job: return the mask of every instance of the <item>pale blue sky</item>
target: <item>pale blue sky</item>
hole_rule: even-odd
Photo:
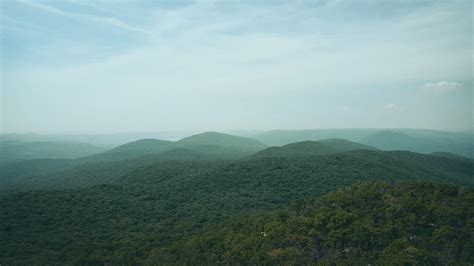
[[[357,127],[406,127],[457,130],[473,130],[472,19],[473,9],[471,1],[191,1],[64,0],[59,1],[1,0],[1,90],[1,104],[2,132],[66,133],[71,132],[105,133],[127,131],[258,129],[339,128]]]

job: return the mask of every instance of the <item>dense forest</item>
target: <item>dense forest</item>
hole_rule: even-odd
[[[127,189],[118,186],[100,185],[87,190],[29,191],[1,197],[2,241],[0,245],[2,263],[47,264],[52,261],[70,264],[134,264],[138,263],[161,264],[244,264],[369,263],[384,264],[388,263],[411,264],[453,264],[473,262],[474,232],[474,189],[459,186],[421,182],[399,182],[393,181],[360,183],[322,197],[296,201],[289,207],[267,211],[263,208],[256,212],[246,213],[238,206],[228,206],[224,203],[217,203],[213,206],[202,204],[198,201],[183,208],[176,206],[190,200],[184,195],[174,201],[162,202],[140,190]]]
[[[278,145],[278,146],[308,140],[317,140],[333,138],[340,138],[375,147],[382,150],[408,150],[420,153],[430,153],[442,151],[456,154],[472,158],[474,158],[474,137],[472,133],[466,132],[448,132],[435,130],[413,129],[315,129],[310,129],[306,130],[274,130],[254,135],[255,138],[269,145],[273,146]]]
[[[206,133],[180,141],[141,140],[123,145],[104,153],[75,159],[47,159],[25,160],[0,167],[3,189],[0,193],[0,264],[47,264],[53,263],[80,265],[187,264],[383,264],[391,262],[402,264],[467,264],[473,262],[474,207],[473,176],[474,160],[444,152],[429,155],[406,151],[382,151],[373,147],[341,139],[297,142],[280,147],[268,147],[252,139],[216,133]]]
[[[189,237],[175,243],[168,247],[154,249],[147,258],[148,263],[183,264],[264,264],[268,265],[283,264],[300,264],[403,265],[412,264],[433,265],[468,264],[474,260],[474,189],[448,185],[443,185],[424,182],[392,182],[359,183],[313,200],[295,202],[290,207],[270,213],[259,213],[230,220],[223,224],[207,228],[195,236]]]
[[[31,265],[121,266],[136,265],[239,265],[410,265],[474,266],[474,163],[473,0],[382,0],[0,0],[0,266]]]

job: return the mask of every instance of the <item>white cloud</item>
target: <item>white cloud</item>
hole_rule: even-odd
[[[341,109],[342,111],[347,112],[351,111],[351,107],[347,106],[342,106]]]
[[[441,94],[451,93],[463,88],[462,84],[455,82],[441,81],[437,83],[434,83],[431,82],[424,84],[421,88],[423,91],[434,94],[438,95]]]
[[[396,104],[390,103],[391,104],[387,104],[384,106],[384,110],[388,111],[389,112],[402,112],[404,108],[403,107]]]
[[[352,126],[421,126],[431,127],[426,117],[431,116],[438,122],[435,112],[439,106],[422,109],[423,99],[414,107],[410,105],[411,89],[384,93],[392,87],[411,88],[412,84],[420,84],[428,80],[468,80],[471,76],[471,44],[465,20],[472,17],[469,11],[460,8],[450,9],[427,8],[413,11],[408,15],[374,19],[361,13],[348,23],[333,14],[353,14],[344,4],[321,7],[310,9],[296,4],[259,6],[222,2],[218,4],[188,4],[179,8],[141,7],[94,1],[68,0],[74,4],[91,6],[101,12],[85,13],[86,8],[51,4],[23,0],[23,8],[40,10],[39,15],[61,21],[74,20],[88,23],[65,23],[65,29],[74,32],[88,26],[86,34],[65,38],[61,27],[50,28],[39,37],[33,36],[24,45],[35,52],[36,57],[17,57],[21,67],[7,69],[3,72],[9,123],[4,127],[11,131],[40,129],[59,130],[63,128],[109,130],[108,126],[149,130],[151,125],[156,129],[167,130],[221,127],[249,127],[253,125],[270,128],[268,115],[274,115],[272,127],[346,126],[348,115],[358,116]],[[425,83],[427,92],[442,93],[459,89],[456,82]],[[343,114],[340,121],[330,116],[317,116],[333,109]],[[21,23],[37,25],[12,12],[11,17]],[[404,122],[417,114],[424,114],[411,124]],[[109,35],[110,28],[124,29]],[[40,43],[44,36],[49,36],[46,45]],[[376,118],[379,113],[383,117],[380,122]],[[109,27],[89,27],[103,24]],[[355,102],[340,101],[354,98]],[[456,105],[462,112],[467,108]],[[57,65],[49,62],[59,59]],[[128,34],[139,31],[145,34]]]
[[[80,13],[67,12],[52,6],[30,1],[31,0],[20,0],[20,2],[32,8],[40,9],[40,10],[61,16],[76,20],[92,22],[106,24],[113,27],[119,28],[123,30],[131,31],[145,34],[149,34],[146,30],[136,27],[130,25],[118,19],[111,17],[100,16],[80,14]]]

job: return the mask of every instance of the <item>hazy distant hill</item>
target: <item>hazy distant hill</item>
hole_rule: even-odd
[[[211,155],[220,155],[222,159],[236,159],[268,147],[259,141],[251,138],[235,136],[227,134],[214,132],[203,133],[184,138],[177,141],[172,141],[152,139],[143,139],[125,144],[112,149],[104,153],[81,159],[88,162],[95,161],[112,161],[129,159],[149,154],[156,154],[175,149],[183,149]]]
[[[290,143],[299,142],[309,140],[317,141],[316,140],[335,138],[344,139],[351,141],[357,141],[371,134],[380,131],[377,129],[307,129],[305,130],[274,130],[259,134],[254,135],[253,137],[259,140],[268,145],[273,146],[278,146],[285,145]]]
[[[46,180],[59,180],[63,178],[82,184],[89,182],[93,184],[102,182],[106,177],[122,175],[131,169],[160,161],[171,160],[223,160],[238,159],[267,147],[258,141],[250,138],[239,137],[221,133],[208,132],[188,137],[179,141],[170,141],[150,139],[140,140],[125,144],[106,152],[73,160],[32,160],[20,162],[0,168],[0,173],[3,177],[0,181],[0,188],[6,188],[25,183],[34,184],[41,183]]]
[[[389,130],[391,131],[383,131],[372,134],[362,139],[359,142],[374,146],[383,150],[408,150],[422,153],[445,152],[455,153],[456,154],[473,158],[474,156],[474,144],[473,139],[463,135],[452,133],[445,136],[441,133],[437,135],[434,134],[430,135],[416,134],[409,135],[411,133],[400,132]]]
[[[15,188],[20,184],[22,184],[35,177],[41,176],[49,174],[71,168],[82,163],[78,160],[68,159],[34,159],[32,160],[27,160],[11,163],[0,167],[0,190],[3,189]]]
[[[88,143],[93,145],[107,148],[111,148],[142,139],[155,139],[176,140],[198,133],[195,131],[163,131],[161,132],[130,132],[106,134],[0,134],[0,141],[11,141],[34,142],[73,142]]]
[[[273,186],[277,189],[299,186],[303,189],[302,180],[326,180],[326,185],[336,185],[340,182],[344,183],[367,179],[389,179],[394,178],[435,180],[439,181],[452,182],[465,185],[474,184],[474,179],[471,174],[474,166],[474,160],[465,161],[421,154],[405,151],[354,150],[347,152],[317,156],[313,155],[277,157],[269,157],[223,162],[219,162],[214,165],[208,164],[196,174],[198,167],[194,166],[186,167],[186,161],[171,163],[164,162],[141,168],[121,178],[121,182],[143,186],[160,183],[164,173],[170,174],[176,170],[183,174],[190,174],[189,178],[212,179],[230,189],[229,185],[236,182],[235,187],[250,186],[258,181],[268,189]],[[313,184],[307,183],[307,188],[323,185],[321,183]]]
[[[0,212],[2,240],[0,244],[0,260],[8,264],[15,262],[30,264],[52,260],[68,264],[85,264],[92,261],[99,264],[142,264],[147,260],[166,259],[177,264],[195,256],[210,261],[218,257],[203,258],[202,252],[215,252],[221,256],[221,250],[204,248],[222,242],[216,239],[200,238],[200,232],[215,232],[215,226],[238,220],[239,216],[259,212],[274,211],[300,200],[312,199],[323,194],[361,181],[380,180],[418,180],[453,183],[470,187],[474,184],[472,174],[473,160],[458,160],[403,151],[392,152],[368,150],[356,150],[337,154],[277,157],[228,161],[208,160],[154,161],[150,164],[142,165],[146,158],[115,162],[91,164],[74,167],[51,179],[38,179],[34,190],[21,190],[16,192],[0,193]],[[366,211],[379,206],[377,202],[392,205],[392,210],[398,210],[401,202],[387,196],[383,201],[371,201],[372,192],[383,193],[388,190],[378,189],[356,194],[360,201],[348,201]],[[430,190],[417,190],[402,197],[410,208],[421,202],[416,196],[423,195],[420,199],[430,201]],[[411,213],[419,213],[420,209],[407,210],[410,216],[395,216],[410,219],[399,225],[404,229],[423,220],[423,225],[435,221],[429,217],[412,217]],[[375,214],[373,222],[381,226],[392,226],[392,218],[383,219]],[[261,233],[280,229],[269,225],[269,229],[254,227],[259,237],[263,237]],[[344,221],[352,217],[344,214],[327,212]],[[434,197],[445,193],[452,196],[451,190],[441,189]],[[193,254],[195,244],[205,249]],[[331,228],[336,234],[341,226]],[[457,212],[446,217],[459,217]],[[244,246],[258,251],[258,247]],[[443,213],[454,208],[439,210]],[[239,247],[225,244],[232,249]],[[361,246],[370,242],[361,241]],[[358,239],[358,235],[347,239]],[[33,239],[42,243],[38,246]],[[285,216],[281,216],[281,221],[285,221]],[[385,235],[393,236],[392,231]],[[189,250],[181,247],[194,247]],[[248,227],[237,227],[242,230]]]
[[[369,145],[382,150],[406,150],[423,153],[442,152],[448,152],[472,158],[474,158],[474,133],[448,132],[435,130],[413,129],[391,129],[387,130],[381,129],[315,129],[313,130],[277,130],[255,135],[255,138],[269,145],[285,145],[290,143],[308,140],[318,140],[328,138],[341,138]]]
[[[420,152],[424,153],[433,152],[433,149],[436,149],[438,144],[434,141],[428,138],[419,137],[411,136],[405,133],[395,131],[387,130],[388,131],[383,131],[372,134],[362,139],[361,138],[361,142],[378,147],[384,150],[407,150],[414,149]]]
[[[288,144],[281,147],[271,147],[251,155],[250,158],[275,157],[283,156],[302,155],[322,155],[348,151],[355,150],[377,150],[376,148],[342,139],[323,139],[325,140],[313,141],[305,141]]]
[[[74,160],[66,160],[48,161],[38,160],[26,161],[5,167],[0,167],[0,172],[3,176],[3,188],[27,185],[42,186],[49,184],[64,186],[89,185],[94,184],[107,183],[114,179],[126,174],[137,168],[164,161],[177,160],[221,160],[238,159],[250,154],[249,149],[259,150],[265,145],[250,138],[235,137],[230,135],[217,133],[204,133],[175,142],[158,140],[142,140],[123,145],[105,153]],[[457,160],[451,160],[445,156],[425,156],[414,153],[394,153],[376,152],[376,148],[369,146],[341,139],[328,139],[317,141],[307,141],[289,144],[282,147],[271,147],[257,152],[245,158],[247,160],[258,161],[259,158],[323,155],[353,151],[345,154],[355,160],[384,158],[383,162],[394,167],[410,164],[414,172],[421,168],[420,164],[424,161],[435,161],[450,169],[460,164]],[[235,145],[242,145],[245,149],[237,149]],[[429,168],[438,169],[434,163]],[[401,156],[402,161],[394,155]],[[205,145],[213,143],[218,145]],[[361,170],[364,166],[358,166]],[[467,161],[468,165],[473,162]],[[472,172],[472,168],[467,170]],[[352,164],[348,163],[348,167]]]
[[[117,179],[139,168],[155,164],[166,161],[218,161],[226,159],[219,154],[207,153],[186,149],[178,148],[155,154],[150,154],[132,158],[130,159],[94,162],[83,162],[76,160],[47,160],[49,161],[37,160],[25,161],[16,165],[14,164],[4,167],[0,167],[0,174],[8,178],[0,179],[0,189],[23,188],[69,188],[86,187],[98,184],[108,184],[112,183]]]
[[[246,137],[242,137],[216,132],[207,132],[203,133],[184,138],[178,141],[177,140],[177,145],[187,147],[185,146],[208,145],[214,145],[235,150],[244,152],[249,153],[255,152],[263,149],[267,147],[265,144],[255,139]]]
[[[86,158],[81,158],[85,161],[110,161],[127,159],[142,156],[148,154],[154,154],[166,151],[172,149],[174,142],[172,141],[153,139],[142,139],[121,145],[101,154],[97,154],[97,155]]]
[[[61,159],[76,158],[104,152],[105,148],[98,147],[90,144],[70,142],[32,142],[10,141],[0,141],[0,165],[23,160],[27,160],[43,158],[50,158]]]
[[[145,152],[158,152],[167,150],[167,148],[171,146],[173,143],[172,141],[163,140],[151,139],[143,139],[125,144],[112,149],[106,153],[110,153],[125,152],[139,150]]]
[[[121,152],[117,154],[107,155],[108,161],[101,155],[98,160],[91,160],[94,156],[83,159],[68,160],[60,159],[44,159],[28,160],[0,166],[0,189],[8,189],[20,187],[46,187],[50,185],[57,187],[71,187],[107,183],[137,168],[153,164],[164,161],[178,161],[227,160],[240,158],[242,154],[235,154],[227,152],[224,148],[209,146],[200,149],[203,150],[213,150],[213,152],[208,152],[182,148],[171,149],[160,153],[154,153],[143,155],[133,154],[137,156],[129,157],[130,153],[126,153],[124,157]],[[125,158],[119,160],[119,156]]]
[[[275,130],[264,132],[256,130],[237,130],[229,131],[235,134],[256,139],[263,143],[254,145],[260,146],[264,143],[269,146],[279,146],[309,140],[317,140],[333,138],[340,138],[373,146],[380,149],[399,150],[407,150],[424,153],[441,152],[448,152],[468,157],[474,158],[474,134],[467,132],[448,132],[436,130],[414,129],[405,129],[318,129],[296,130]],[[154,133],[126,133],[95,135],[66,135],[14,134],[0,134],[0,142],[13,144],[17,142],[81,142],[110,148],[144,139],[163,139],[175,141],[180,138],[189,136],[193,132],[158,132]],[[205,135],[220,134],[209,132],[201,136],[197,135],[191,142],[198,141],[202,143],[207,143]],[[120,159],[128,159],[133,152],[128,155],[114,154]],[[135,151],[137,156],[144,155],[140,150]],[[109,154],[109,160],[115,160],[114,156]],[[251,148],[245,152],[256,151]],[[204,145],[216,145],[214,143]]]
[[[473,159],[466,157],[451,153],[447,152],[433,152],[428,155],[442,157],[451,159],[462,160],[473,160]]]
[[[141,167],[151,167],[159,174],[164,168],[174,172],[173,166],[185,170],[188,166],[185,161],[210,161],[207,167],[202,169],[191,167],[188,173],[207,173],[218,176],[230,171],[217,168],[223,165],[239,166],[240,170],[232,169],[232,173],[255,175],[281,176],[283,172],[289,170],[283,175],[289,178],[288,183],[294,178],[292,174],[312,176],[329,177],[333,175],[349,177],[357,179],[366,177],[381,178],[397,177],[426,178],[432,180],[449,181],[464,184],[473,184],[472,173],[474,166],[474,160],[462,160],[436,156],[425,155],[404,151],[387,152],[374,150],[361,145],[364,149],[351,149],[359,146],[348,142],[347,152],[341,152],[344,148],[340,146],[338,151],[318,142],[310,142],[311,146],[306,143],[299,143],[291,144],[281,148],[270,148],[257,153],[242,160],[222,161],[224,158],[218,154],[204,153],[192,150],[176,149],[161,153],[148,155],[120,161],[77,163],[77,160],[56,162],[58,169],[54,168],[54,161],[45,162],[25,161],[15,169],[15,164],[8,167],[0,167],[0,173],[9,178],[2,178],[9,183],[0,182],[2,189],[18,187],[48,188],[89,186],[96,184],[109,184]],[[151,178],[155,176],[142,169],[141,176],[136,176],[135,181],[145,178]],[[336,140],[338,144],[347,143]],[[178,161],[183,161],[182,166]],[[25,165],[29,162],[33,165]]]

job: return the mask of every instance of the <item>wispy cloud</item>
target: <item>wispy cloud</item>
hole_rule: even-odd
[[[472,75],[470,21],[471,15],[465,4],[442,2],[415,5],[393,4],[395,11],[368,3],[362,5],[341,1],[315,7],[299,2],[262,3],[225,1],[207,4],[198,2],[170,7],[163,6],[160,2],[95,1],[41,2],[25,0],[17,4],[6,14],[22,23],[48,28],[48,37],[9,31],[6,39],[16,41],[15,45],[6,46],[4,54],[11,55],[3,73],[6,103],[9,114],[5,124],[12,130],[33,127],[57,130],[66,127],[79,129],[93,127],[98,130],[121,129],[166,130],[229,127],[280,128],[322,126],[343,127],[350,116],[352,126],[382,126],[460,128],[470,113],[469,96],[464,104],[453,104],[456,98],[468,94],[467,90],[444,97],[426,97],[419,85],[427,81],[448,80],[421,85],[431,93],[445,94],[460,87],[453,80],[468,87]],[[459,119],[453,120],[453,114],[458,114]],[[49,126],[41,122],[49,119]],[[22,126],[16,121],[26,121]],[[444,101],[452,104],[439,105]]]
[[[463,88],[462,84],[455,82],[441,81],[436,83],[430,82],[425,84],[421,86],[421,89],[426,92],[438,95],[441,94],[451,93]]]
[[[405,109],[403,107],[393,103],[388,104],[384,105],[383,109],[389,112],[401,112]]]
[[[132,26],[116,18],[104,16],[98,16],[94,15],[77,13],[65,11],[55,7],[48,5],[28,0],[20,0],[18,1],[32,8],[35,8],[47,12],[61,16],[76,20],[88,22],[105,24],[114,27],[124,30],[145,34],[149,33],[147,30],[140,28]]]

